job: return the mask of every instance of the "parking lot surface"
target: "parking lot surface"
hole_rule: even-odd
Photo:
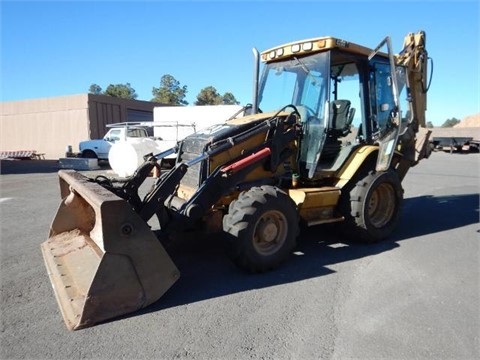
[[[0,193],[1,359],[356,359],[480,359],[480,275],[479,222],[480,154],[451,154],[436,152],[408,173],[403,183],[405,194],[401,220],[396,232],[388,240],[372,245],[362,245],[338,236],[337,227],[319,225],[305,230],[299,236],[298,247],[290,260],[277,270],[259,275],[245,274],[229,262],[219,238],[208,238],[180,240],[167,249],[182,273],[180,280],[156,303],[138,312],[86,329],[70,332],[65,327],[42,259],[40,244],[47,239],[49,227],[60,201],[56,163],[2,163]]]

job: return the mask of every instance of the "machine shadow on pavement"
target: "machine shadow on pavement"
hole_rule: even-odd
[[[439,196],[431,196],[431,195],[405,199],[402,211],[402,218],[394,237],[397,241],[406,240],[420,236],[454,229],[479,222],[479,208],[480,198],[478,193],[472,194],[453,195]]]
[[[141,310],[121,317],[139,316],[169,308],[256,289],[260,289],[314,278],[331,274],[335,272],[329,266],[393,250],[401,245],[401,241],[412,240],[421,236],[478,223],[479,199],[478,193],[454,196],[421,196],[404,200],[401,219],[396,232],[388,239],[378,243],[370,244],[357,243],[347,235],[339,236],[340,224],[317,225],[309,228],[303,228],[298,239],[298,243],[293,256],[276,270],[260,274],[248,274],[237,268],[227,257],[220,236],[213,236],[201,238],[197,234],[173,241],[167,241],[164,246],[180,270],[182,275],[179,281],[157,302]]]

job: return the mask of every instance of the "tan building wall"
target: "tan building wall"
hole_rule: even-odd
[[[68,96],[7,102],[0,103],[0,151],[34,150],[38,153],[44,153],[46,159],[57,159],[65,156],[66,146],[71,145],[74,152],[78,152],[78,142],[85,140],[103,137],[108,130],[105,125],[112,123],[153,119],[153,108],[162,104],[144,101],[129,100],[110,97],[103,95],[81,94]]]
[[[39,153],[45,153],[45,159],[57,159],[64,156],[67,145],[78,146],[78,139],[87,139],[89,134],[88,123],[88,94],[83,95],[27,100],[0,103],[0,151],[35,150]]]

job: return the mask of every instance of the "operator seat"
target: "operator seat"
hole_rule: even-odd
[[[351,126],[355,113],[355,108],[350,108],[351,104],[350,100],[335,100],[331,102],[330,117],[329,135],[336,138],[346,136],[350,131]]]
[[[330,113],[329,126],[327,132],[327,136],[322,153],[321,159],[328,161],[334,159],[339,153],[342,147],[342,142],[338,139],[345,136],[351,132],[350,128],[355,114],[355,108],[350,108],[351,104],[350,100],[335,100],[331,102],[330,109]]]

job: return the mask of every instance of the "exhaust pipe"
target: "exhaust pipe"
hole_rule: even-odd
[[[255,48],[252,49],[254,56],[254,70],[253,89],[252,110],[252,114],[256,114],[258,111],[258,99],[259,73],[260,63],[259,54],[258,50]]]

